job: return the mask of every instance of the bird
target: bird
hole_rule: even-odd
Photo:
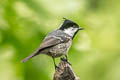
[[[27,62],[28,60],[40,54],[44,54],[49,56],[52,57],[54,63],[55,69],[57,66],[55,62],[55,58],[63,56],[65,56],[67,62],[68,60],[68,52],[72,44],[73,39],[78,31],[81,30],[85,29],[82,27],[78,27],[80,26],[76,23],[68,19],[64,18],[64,20],[58,29],[55,30],[51,32],[43,39],[42,43],[41,43],[39,48],[37,48],[37,50],[31,54],[31,55],[27,57],[22,60],[23,63]]]

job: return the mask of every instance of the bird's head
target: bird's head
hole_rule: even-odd
[[[74,37],[76,33],[80,30],[84,30],[83,29],[82,27],[79,27],[79,25],[72,21],[65,18],[63,19],[65,19],[63,23],[62,24],[59,29],[61,30],[72,37]]]

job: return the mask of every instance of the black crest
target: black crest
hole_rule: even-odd
[[[61,25],[59,29],[63,30],[68,28],[71,27],[79,28],[78,24],[77,24],[74,22],[65,18],[63,18],[64,20],[63,24]]]

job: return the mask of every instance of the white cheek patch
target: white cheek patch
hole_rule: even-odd
[[[69,35],[72,36],[74,36],[74,33],[79,29],[77,28],[69,27],[71,28],[64,29],[64,32]]]

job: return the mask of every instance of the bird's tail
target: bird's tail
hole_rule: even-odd
[[[26,62],[33,57],[39,54],[39,50],[38,50],[31,55],[23,59],[21,62],[25,63]]]
[[[21,62],[25,63],[26,62],[34,56],[32,55],[30,56],[29,56],[23,59]]]

